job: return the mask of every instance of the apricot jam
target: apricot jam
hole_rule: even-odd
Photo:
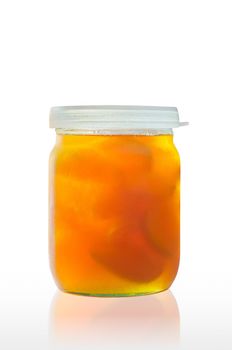
[[[173,136],[168,130],[158,134],[104,134],[100,132],[96,135],[88,134],[58,133],[56,145],[51,153],[50,162],[50,259],[53,274],[58,286],[64,291],[86,295],[107,296],[125,296],[154,293],[167,289],[173,281],[178,270],[179,258],[180,224],[180,162],[178,153],[173,142]]]

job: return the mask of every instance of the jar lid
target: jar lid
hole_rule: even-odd
[[[145,130],[170,129],[189,124],[188,123],[179,121],[179,115],[176,107],[139,106],[125,106],[105,105],[89,106],[85,106],[72,106],[52,107],[50,111],[50,128],[66,130],[81,130],[85,131],[116,130]]]

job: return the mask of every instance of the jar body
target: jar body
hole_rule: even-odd
[[[57,143],[50,155],[50,259],[52,272],[60,289],[73,293],[104,296],[125,296],[155,293],[169,288],[177,273],[179,261],[180,177],[180,165],[179,156],[173,142],[173,134],[158,135],[57,135]]]

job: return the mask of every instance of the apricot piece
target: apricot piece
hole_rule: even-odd
[[[162,143],[154,146],[152,151],[153,157],[151,175],[153,185],[152,186],[153,193],[157,196],[165,196],[170,194],[174,191],[176,184],[179,180],[180,174],[180,162],[178,153],[176,149],[172,143],[163,144],[162,148]]]
[[[107,160],[101,152],[95,150],[84,148],[76,149],[72,150],[71,148],[68,152],[61,152],[57,160],[56,165],[56,173],[64,176],[68,176],[70,178],[75,178],[76,180],[95,181],[109,181],[109,179],[116,175],[116,169],[109,165]]]
[[[135,136],[133,137],[124,136],[118,137],[112,136],[103,142],[102,142],[99,148],[101,149],[106,159],[108,166],[118,170],[121,178],[132,181],[136,178],[148,173],[151,169],[151,158],[152,154],[151,149],[141,142]]]
[[[103,239],[101,241],[101,245],[93,246],[92,254],[93,258],[115,274],[122,277],[133,281],[142,282],[147,282],[151,281],[159,276],[162,270],[163,264],[163,257],[152,247],[151,247],[146,239],[146,233],[141,229],[133,226],[133,224],[126,226],[120,227],[113,230]]]
[[[53,201],[53,209],[54,225],[55,229],[63,228],[60,232],[67,232],[80,235],[84,234],[85,230],[94,231],[96,226],[99,221],[95,213],[95,209],[99,199],[104,191],[105,184],[88,181],[78,181],[74,178],[61,175],[56,175],[54,181],[55,194]]]
[[[102,218],[116,218],[124,223],[133,221],[139,225],[143,223],[146,218],[147,213],[151,205],[152,197],[150,189],[151,187],[148,182],[144,181],[136,182],[136,184],[116,184],[108,185],[102,192],[101,196],[99,196],[95,210],[97,215]]]
[[[180,207],[179,188],[178,184],[173,194],[168,197],[155,199],[151,207],[147,216],[146,226],[148,234],[156,249],[160,251],[163,254],[171,256],[178,255],[179,253],[179,246],[180,224]]]

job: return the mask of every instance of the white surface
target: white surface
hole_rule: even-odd
[[[232,184],[231,92],[232,70],[231,35],[232,29],[230,1],[145,0],[141,1],[117,0],[16,1],[8,0],[0,3],[0,23],[1,49],[0,62],[1,131],[0,142],[1,161],[0,202],[0,275],[0,348],[5,350],[12,349],[60,349],[65,343],[78,349],[150,349],[160,348],[157,344],[161,341],[166,348],[226,350],[232,348],[232,256],[231,251],[232,220]],[[174,310],[174,318],[165,318],[155,296],[131,301],[117,301],[109,308],[109,301],[92,300],[93,308],[88,309],[88,299],[76,299],[74,313],[69,314],[69,299],[64,296],[65,317],[53,316],[56,288],[49,272],[47,254],[47,190],[48,154],[55,140],[54,131],[48,130],[48,116],[51,105],[118,104],[173,105],[178,107],[181,120],[188,120],[191,126],[175,130],[175,141],[182,158],[182,241],[181,264],[178,276],[171,289],[178,305],[180,322],[178,327],[178,313]],[[68,333],[74,330],[75,337]]]

